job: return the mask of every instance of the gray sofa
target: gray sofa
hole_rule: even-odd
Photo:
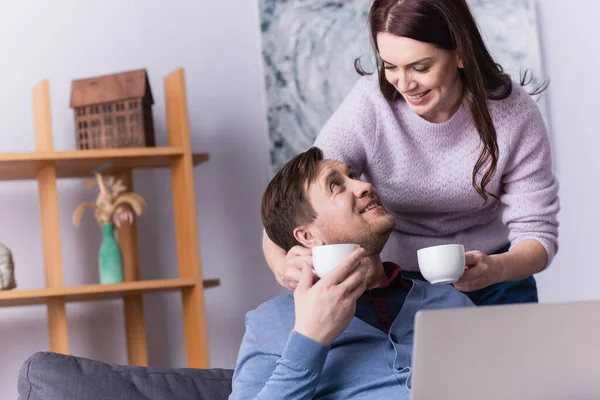
[[[232,370],[222,369],[169,369],[132,366],[114,365],[83,358],[48,352],[38,352],[25,361],[20,370],[18,382],[18,400],[188,400],[195,399],[226,400],[231,392]]]

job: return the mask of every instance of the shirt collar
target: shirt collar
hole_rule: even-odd
[[[395,288],[399,287],[409,291],[412,285],[412,281],[402,278],[402,271],[401,267],[394,263],[390,262],[383,262],[384,271],[387,278],[380,286],[376,288],[371,290],[372,294],[375,295],[385,291],[384,289],[389,288]]]

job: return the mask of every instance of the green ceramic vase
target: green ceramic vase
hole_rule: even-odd
[[[98,257],[99,263],[100,284],[105,284],[120,283],[124,281],[124,273],[122,253],[118,244],[114,236],[114,227],[112,223],[103,225],[103,235]]]

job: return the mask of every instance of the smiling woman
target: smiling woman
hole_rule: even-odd
[[[323,150],[325,158],[347,163],[377,189],[385,207],[395,218],[395,227],[382,253],[383,260],[397,263],[415,279],[421,279],[416,254],[418,248],[459,242],[465,247],[466,271],[454,287],[465,292],[477,305],[537,302],[537,289],[533,275],[549,266],[558,249],[558,183],[553,173],[549,139],[538,107],[529,94],[509,77],[490,55],[465,0],[374,0],[369,15],[369,27],[377,64],[375,73],[368,74],[356,60],[355,67],[362,76],[318,135],[315,145]],[[264,248],[267,261],[280,283],[292,289],[299,278],[299,263],[304,260],[302,250],[295,248],[288,253],[266,238]],[[543,85],[531,94],[543,91]]]
[[[459,0],[452,5],[446,0],[375,0],[369,14],[370,32],[379,62],[379,82],[382,93],[386,99],[392,102],[399,98],[399,93],[411,106],[411,110],[428,121],[440,123],[449,120],[463,100],[467,102],[471,116],[483,145],[472,174],[473,186],[486,202],[488,194],[498,200],[495,194],[485,191],[497,168],[498,146],[495,129],[487,105],[487,99],[505,100],[510,94],[512,84],[508,75],[504,73],[502,67],[493,60],[485,45],[465,0]],[[429,58],[434,68],[426,67],[417,68],[423,75],[420,81],[414,76],[415,68],[423,58]],[[365,74],[357,59],[356,68],[360,74]],[[382,61],[388,57],[399,65]],[[481,172],[482,176],[479,183],[476,176]],[[423,99],[418,96],[425,94],[430,95]],[[487,164],[486,170],[480,171]],[[409,74],[404,71],[408,67]]]
[[[445,122],[454,114],[461,104],[463,86],[459,71],[463,67],[463,63],[455,50],[443,50],[431,44],[383,32],[377,34],[377,41],[385,78],[403,98],[408,103],[411,110],[430,122]]]

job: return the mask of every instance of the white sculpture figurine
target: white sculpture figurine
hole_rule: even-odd
[[[0,290],[8,290],[16,288],[16,283],[14,275],[14,264],[12,254],[9,248],[1,243],[0,244]]]

